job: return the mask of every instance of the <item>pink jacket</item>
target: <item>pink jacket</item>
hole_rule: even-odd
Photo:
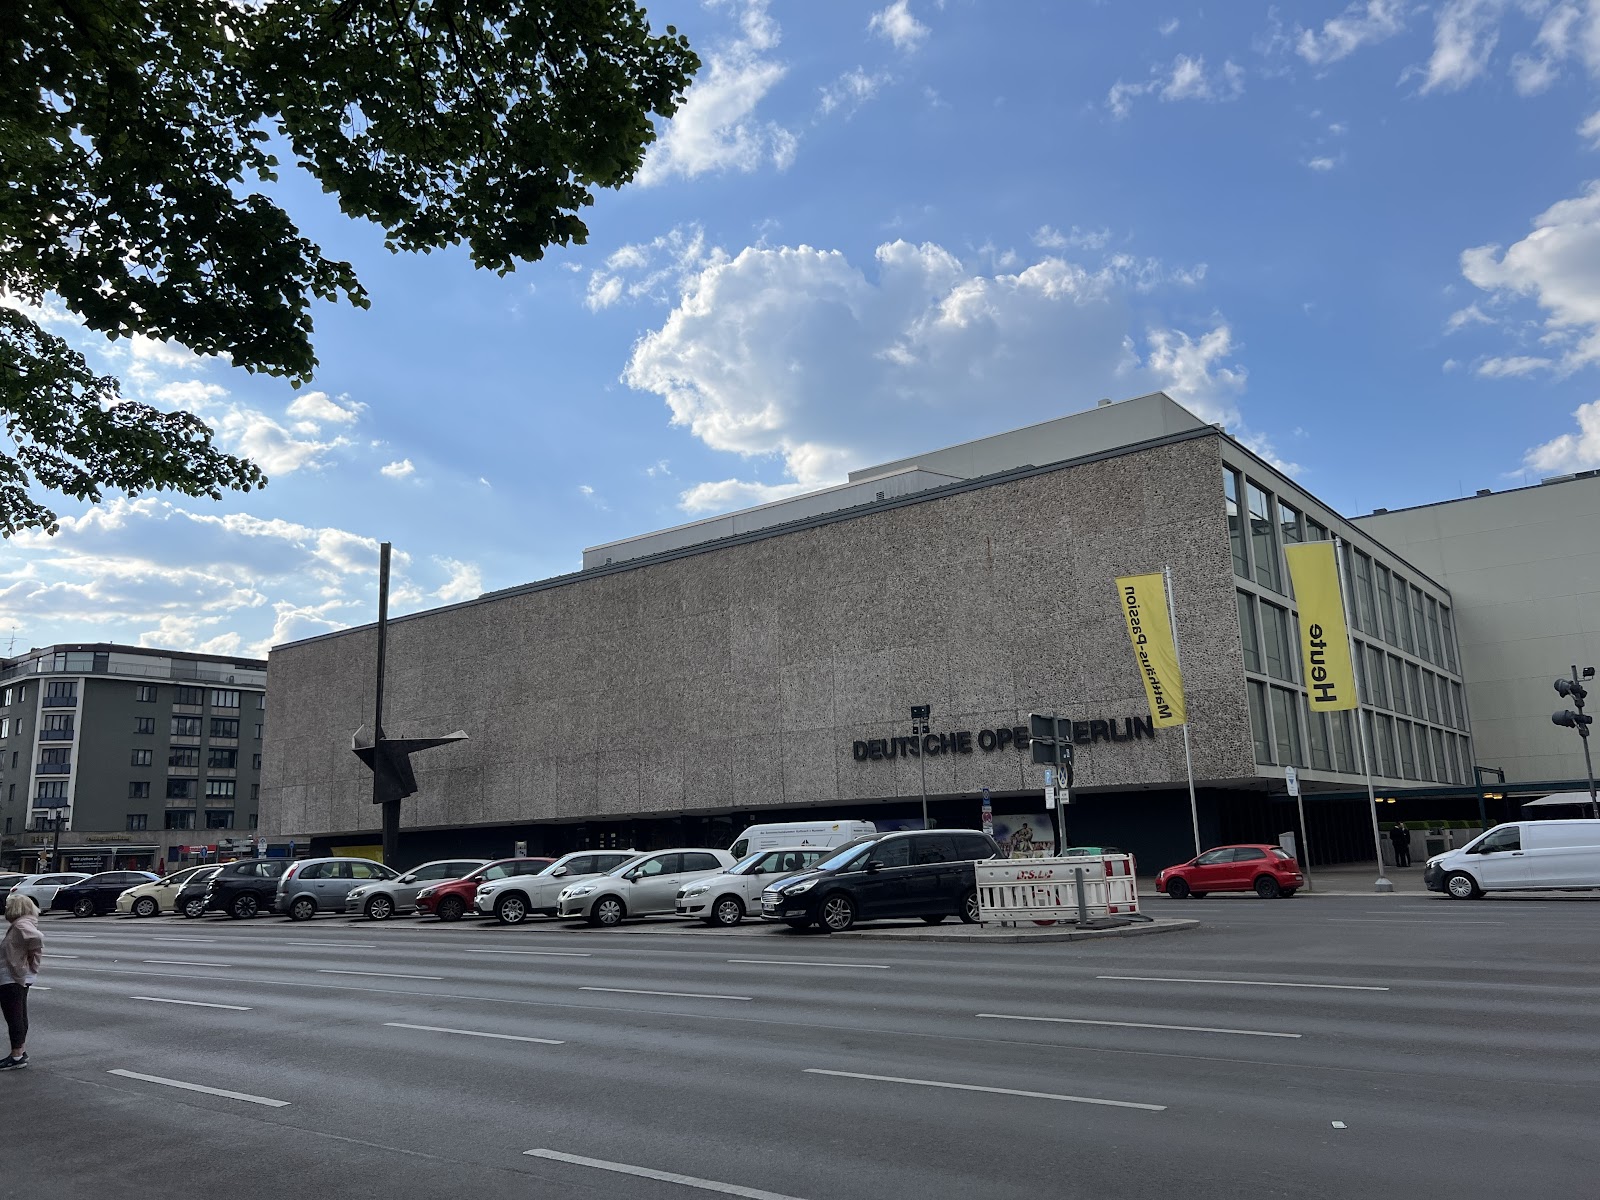
[[[23,985],[31,985],[36,979],[42,956],[42,937],[33,917],[21,917],[11,923],[0,945],[0,983],[14,982]]]

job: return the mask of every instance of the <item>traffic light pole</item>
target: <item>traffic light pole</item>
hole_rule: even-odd
[[[1575,728],[1582,742],[1590,802],[1591,816],[1600,817],[1600,800],[1597,796],[1596,786],[1589,744],[1589,726],[1594,719],[1583,712],[1588,690],[1582,685],[1578,665],[1572,664],[1570,679],[1557,679],[1553,685],[1560,696],[1570,699],[1579,711],[1566,710],[1552,714],[1553,723],[1563,727]],[[1595,674],[1594,667],[1585,667],[1581,678],[1592,678]]]

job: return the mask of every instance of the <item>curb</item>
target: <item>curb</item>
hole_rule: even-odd
[[[976,944],[1005,944],[1047,942],[1067,942],[1108,938],[1144,936],[1188,930],[1201,924],[1198,919],[1158,919],[1152,923],[1097,930],[1040,930],[1036,932],[1006,932],[965,934],[895,930],[855,930],[828,935],[830,939],[857,939],[871,941],[935,942]]]

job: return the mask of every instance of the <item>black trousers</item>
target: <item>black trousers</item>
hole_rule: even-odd
[[[28,1029],[27,1000],[28,987],[14,983],[0,984],[0,1010],[3,1014],[9,1037],[11,1047],[25,1046]]]
[[[1395,845],[1396,862],[1397,866],[1410,866],[1410,857],[1409,846]]]

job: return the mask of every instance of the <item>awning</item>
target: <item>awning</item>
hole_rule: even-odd
[[[1587,806],[1594,802],[1587,791],[1580,792],[1576,791],[1550,794],[1538,799],[1523,801],[1521,807],[1551,807],[1580,805]]]

